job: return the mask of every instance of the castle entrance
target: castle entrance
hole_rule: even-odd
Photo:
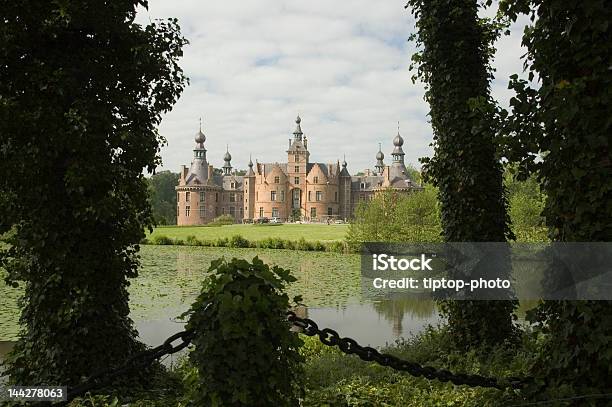
[[[301,189],[297,188],[294,188],[292,192],[292,209],[300,209],[301,207]]]

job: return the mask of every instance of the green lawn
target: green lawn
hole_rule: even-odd
[[[147,238],[158,236],[165,236],[174,239],[184,239],[191,235],[201,240],[211,240],[219,238],[230,238],[235,235],[240,235],[250,241],[257,241],[266,238],[280,238],[288,240],[297,240],[303,237],[308,241],[335,241],[344,239],[348,228],[348,224],[298,224],[264,225],[242,224],[238,225],[231,225],[207,227],[199,226],[166,226],[157,228]]]

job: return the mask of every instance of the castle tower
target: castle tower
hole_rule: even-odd
[[[384,160],[384,154],[381,149],[381,145],[379,142],[379,150],[376,155],[376,158],[377,162],[375,166],[376,172],[378,175],[382,175],[383,172],[385,167],[383,160]]]
[[[296,119],[296,128],[293,134],[293,141],[290,140],[289,148],[287,151],[288,156],[287,169],[290,205],[290,213],[299,210],[301,216],[305,216],[305,205],[306,177],[308,169],[309,157],[309,153],[301,127],[301,119],[299,114]]]
[[[187,182],[189,182],[191,178],[197,178],[201,183],[205,183],[206,180],[208,180],[208,165],[206,155],[207,150],[204,146],[204,142],[206,141],[206,137],[202,131],[201,124],[201,118],[200,123],[199,131],[196,133],[195,138],[196,145],[193,151],[194,153],[193,162],[192,160],[191,166],[187,175]]]
[[[388,181],[392,184],[397,180],[403,180],[408,179],[407,170],[404,162],[404,158],[405,154],[402,148],[404,141],[400,134],[398,128],[398,132],[394,139],[393,138],[394,149],[391,154],[392,156],[392,162],[388,169]]]
[[[230,153],[229,152],[229,148],[230,147],[226,146],[226,152],[223,159],[224,159],[223,172],[225,177],[226,176],[231,175],[232,166],[231,165],[231,161],[232,157]]]
[[[244,191],[243,195],[244,203],[244,219],[254,219],[255,211],[255,205],[256,197],[255,190],[256,178],[255,173],[253,170],[253,163],[251,157],[250,157],[248,165],[248,170],[244,178]]]
[[[351,176],[347,169],[347,161],[343,157],[342,167],[339,178],[339,213],[340,218],[345,220],[349,219],[352,215],[351,210]]]

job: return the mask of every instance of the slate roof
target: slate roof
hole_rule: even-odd
[[[215,184],[223,188],[223,190],[234,191],[242,191],[243,187],[243,182],[244,176],[232,175],[227,176],[221,175],[214,175],[213,178]],[[231,186],[232,181],[236,183],[236,187],[232,190]]]

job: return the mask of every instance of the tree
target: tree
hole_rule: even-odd
[[[512,115],[509,119],[506,138],[508,160],[517,164],[525,176],[536,173],[547,199],[543,210],[551,239],[563,242],[612,242],[612,152],[610,135],[612,123],[612,73],[610,66],[612,8],[605,1],[589,0],[570,2],[559,0],[515,0],[502,2],[500,8],[503,14],[513,21],[522,13],[530,16],[532,24],[524,30],[523,43],[527,50],[525,65],[530,80],[538,76],[540,87],[534,90],[527,81],[513,75],[510,86],[515,90],[515,96],[511,99]],[[544,340],[537,362],[537,374],[541,380],[575,394],[612,392],[610,378],[612,374],[612,306],[610,301],[545,301],[529,317]]]
[[[154,219],[157,224],[164,225],[169,225],[176,224],[176,217],[177,197],[175,188],[178,184],[179,174],[168,171],[163,171],[155,174],[148,178],[150,201]]]
[[[20,2],[2,1],[2,21],[0,31],[0,193],[16,198],[0,202],[0,218],[16,226],[10,249],[0,253],[0,265],[9,271],[9,281],[25,283],[24,304],[21,317],[22,331],[9,360],[10,381],[24,385],[53,384],[74,385],[92,373],[121,363],[130,355],[145,348],[136,339],[137,334],[129,317],[127,278],[137,276],[139,242],[152,221],[143,169],[151,171],[158,165],[161,138],[156,129],[162,113],[170,110],[187,83],[178,62],[184,43],[176,20],[140,25],[134,22],[137,5],[147,6],[146,0],[103,2],[90,0],[51,2],[25,0]],[[138,372],[133,380],[143,377],[147,372]]]
[[[545,195],[541,192],[537,177],[533,174],[524,180],[518,180],[516,175],[517,169],[514,167],[509,167],[504,175],[506,187],[508,192],[509,210],[512,225],[516,233],[521,230],[538,227],[543,227],[545,218],[542,215],[545,199]]]
[[[492,78],[491,58],[494,52],[493,44],[499,35],[500,27],[478,17],[479,4],[477,0],[409,0],[408,4],[416,18],[416,33],[412,36],[420,50],[412,58],[417,71],[414,79],[419,78],[426,86],[425,97],[430,106],[430,114],[434,137],[434,158],[422,160],[425,179],[438,187],[444,240],[451,242],[502,242],[514,236],[510,230],[501,166],[494,142],[497,126],[494,103],[490,96],[490,82]],[[514,332],[512,313],[517,305],[516,301],[463,301],[443,303],[441,309],[448,318],[449,326],[456,344],[464,348],[482,343],[496,343],[512,336]]]
[[[409,194],[402,194],[392,190],[384,190],[376,194],[371,201],[364,201],[359,203],[356,209],[354,218],[350,223],[347,235],[347,241],[351,246],[353,250],[359,250],[363,242],[439,242],[441,234],[439,206],[437,202],[437,191],[432,185],[426,185],[424,191],[413,192]]]

